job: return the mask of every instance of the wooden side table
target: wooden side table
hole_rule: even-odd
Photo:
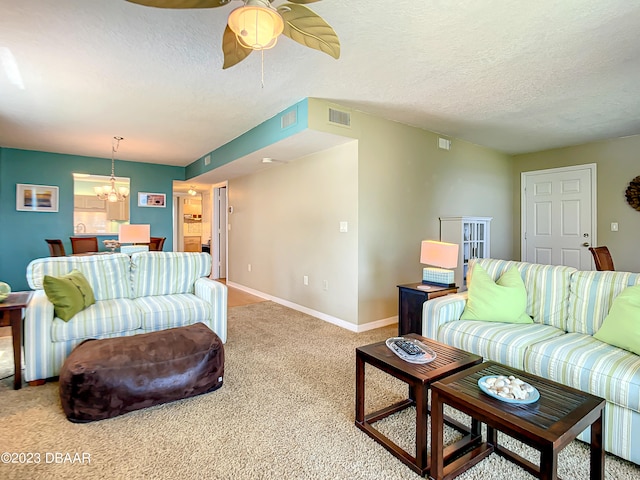
[[[23,292],[17,292],[11,293],[5,301],[0,303],[0,327],[11,326],[13,340],[14,360],[15,373],[14,378],[14,390],[20,389],[22,385],[21,368],[22,323],[22,311],[27,305],[33,293],[32,291],[27,291]]]
[[[444,287],[425,284],[419,282],[410,284],[398,285],[399,293],[399,310],[398,335],[402,336],[412,332],[422,336],[422,311],[424,302],[428,300],[453,293],[457,293],[459,287]]]
[[[414,364],[402,360],[387,347],[384,341],[356,348],[356,406],[355,425],[419,475],[423,476],[429,472],[430,460],[427,447],[429,406],[428,401],[428,391],[431,384],[450,375],[482,362],[482,357],[449,346],[411,333],[408,337],[417,339],[433,349],[437,356],[432,362],[425,364]],[[410,397],[373,412],[365,414],[365,367],[366,363],[408,384]],[[404,450],[392,440],[374,427],[374,423],[411,406],[416,408],[416,424],[415,433],[416,445],[415,456]],[[479,421],[473,420],[470,428],[448,417],[443,422],[463,433],[463,438],[445,449],[444,456],[447,462],[451,459],[457,458],[461,453],[479,444],[482,440]]]

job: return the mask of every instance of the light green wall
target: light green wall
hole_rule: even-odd
[[[638,256],[638,239],[640,235],[640,213],[627,205],[624,193],[630,181],[640,174],[640,135],[627,137],[570,147],[514,156],[513,197],[514,208],[513,233],[513,250],[516,257],[520,259],[520,247],[521,237],[520,232],[521,210],[520,185],[522,172],[594,163],[597,165],[597,244],[607,245],[611,252],[617,270],[640,272],[640,256]],[[619,222],[619,232],[610,232],[610,222]]]
[[[350,138],[355,141],[284,164],[277,164],[256,174],[230,180],[228,186],[229,204],[234,210],[230,216],[228,277],[229,281],[359,326],[397,316],[397,285],[421,280],[422,266],[419,262],[420,242],[425,239],[439,239],[439,216],[492,216],[491,253],[496,258],[513,259],[512,163],[509,156],[453,138],[451,150],[438,149],[438,134],[352,110],[350,128],[329,124],[329,106],[344,111],[349,109],[310,97],[304,105],[308,108],[306,123],[309,129]],[[340,222],[348,222],[348,233],[339,233]],[[309,285],[302,284],[305,274],[309,279]],[[250,139],[253,132],[247,132],[242,138]]]
[[[233,213],[229,215],[230,230],[228,239],[229,265],[228,277],[231,281],[351,323],[357,324],[358,204],[357,164],[358,154],[357,142],[353,141],[285,164],[273,163],[268,170],[229,181],[229,206],[233,206]],[[348,222],[348,233],[339,233],[339,227],[342,221]],[[303,284],[304,275],[308,276],[308,285]],[[329,290],[324,289],[324,280]]]

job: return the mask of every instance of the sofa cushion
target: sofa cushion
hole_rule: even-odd
[[[640,285],[625,288],[614,300],[610,310],[602,325],[594,335],[596,339],[624,349],[636,354],[640,356]]]
[[[119,253],[113,254],[104,254],[81,256],[57,257],[51,257],[36,259],[29,263],[26,276],[31,289],[38,290],[43,290],[43,280],[45,275],[59,277],[68,273],[75,269],[81,272],[86,278],[94,293],[96,301],[123,298],[130,298],[131,294],[130,285],[130,260],[128,255]]]
[[[45,292],[50,302],[53,303],[55,315],[62,320],[67,321],[84,309],[95,303],[95,298],[92,290],[87,280],[81,272],[77,270],[73,270],[68,274],[60,277],[56,277],[45,275],[43,282]]]
[[[492,360],[513,367],[522,369],[526,349],[533,343],[564,335],[564,331],[551,326],[536,324],[514,324],[478,321],[452,321],[442,325],[438,331],[438,341],[457,348],[480,355],[486,360]]]
[[[470,262],[470,275],[473,276],[473,265],[478,262],[494,280],[498,279],[505,271],[514,266],[518,269],[524,282],[527,293],[527,307],[526,312],[535,322],[566,330],[566,323],[569,305],[569,290],[571,275],[578,270],[571,267],[536,264],[495,259],[474,259]]]
[[[475,265],[474,270],[473,281],[469,284],[468,299],[464,310],[461,316],[460,320],[476,320],[512,323],[533,323],[532,319],[526,314],[527,296],[524,284],[517,269],[513,267],[500,276],[498,280],[494,282],[480,265]]]
[[[146,296],[134,299],[135,304],[142,314],[142,328],[146,331],[151,331],[188,325],[199,322],[208,323],[210,318],[212,318],[212,305],[202,299],[191,294],[174,294],[176,295]]]
[[[99,301],[77,314],[67,322],[55,317],[51,327],[51,339],[55,342],[61,342],[91,338],[100,338],[107,335],[120,334],[140,328],[142,316],[132,299],[121,298],[117,299]]]
[[[640,274],[636,273],[608,271],[578,271],[571,277],[569,311],[566,331],[592,335],[600,328],[613,303],[614,298],[622,292],[627,287],[640,284]]]
[[[640,412],[640,356],[600,341],[591,336],[577,333],[569,333],[561,337],[540,342],[530,346],[525,355],[524,370],[540,376],[601,397],[612,403]]]
[[[208,276],[211,271],[211,256],[207,253],[179,252],[138,252],[131,255],[132,269],[132,292],[133,298],[162,295],[193,293],[195,281],[199,278]]]

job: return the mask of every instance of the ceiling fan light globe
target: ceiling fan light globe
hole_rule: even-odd
[[[272,48],[276,44],[278,36],[283,32],[284,26],[284,21],[278,12],[271,8],[262,6],[252,5],[245,5],[232,11],[228,19],[229,28],[235,33],[237,38],[241,45],[254,50],[262,50]]]

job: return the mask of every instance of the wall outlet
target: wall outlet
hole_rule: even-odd
[[[248,272],[251,272],[252,270],[252,265],[249,263],[247,267]]]
[[[307,275],[303,276],[303,284],[308,286],[309,279]]]
[[[344,221],[341,221],[339,224],[339,231],[342,233],[347,233],[348,231],[348,222]]]

